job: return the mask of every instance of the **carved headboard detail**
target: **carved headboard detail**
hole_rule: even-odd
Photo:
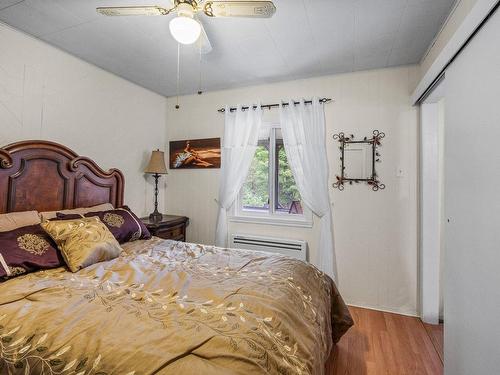
[[[31,140],[10,144],[0,149],[0,213],[31,210],[48,211],[81,207],[87,207],[103,203],[112,203],[115,207],[123,205],[124,179],[122,172],[116,168],[106,172],[89,158],[80,156],[65,146],[50,141]]]

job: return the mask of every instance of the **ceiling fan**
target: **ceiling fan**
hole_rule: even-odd
[[[274,15],[276,8],[272,1],[222,1],[200,0],[172,0],[172,7],[168,9],[158,6],[134,6],[112,7],[97,7],[97,12],[107,16],[137,16],[141,15],[150,16],[165,16],[175,12],[177,16],[171,20],[169,25],[170,31],[175,40],[183,44],[192,44],[198,40],[201,34],[204,38],[206,43],[210,44],[202,25],[196,18],[197,13],[203,13],[207,16],[216,18],[223,17],[266,18],[270,18]]]

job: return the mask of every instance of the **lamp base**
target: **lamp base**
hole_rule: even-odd
[[[163,215],[159,212],[155,210],[155,212],[151,213],[149,216],[150,221],[157,222],[158,222],[162,221],[163,217]]]

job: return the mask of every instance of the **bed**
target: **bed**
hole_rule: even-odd
[[[63,267],[38,271],[0,282],[0,374],[128,374],[323,374],[333,346],[352,324],[352,319],[332,280],[310,264],[283,256],[165,240],[154,238],[126,243],[120,256],[113,260],[94,264],[74,273]],[[116,207],[123,205],[124,179],[120,170],[103,171],[92,159],[79,156],[65,146],[46,141],[23,141],[0,148],[0,213],[34,210],[49,211],[111,203]]]

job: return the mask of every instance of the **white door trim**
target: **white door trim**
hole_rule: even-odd
[[[442,291],[441,280],[442,235],[443,209],[443,196],[442,192],[444,176],[443,165],[443,115],[444,81],[441,82],[420,106],[421,119],[420,136],[421,140],[420,155],[420,293],[420,314],[423,321],[432,324],[439,324]]]

